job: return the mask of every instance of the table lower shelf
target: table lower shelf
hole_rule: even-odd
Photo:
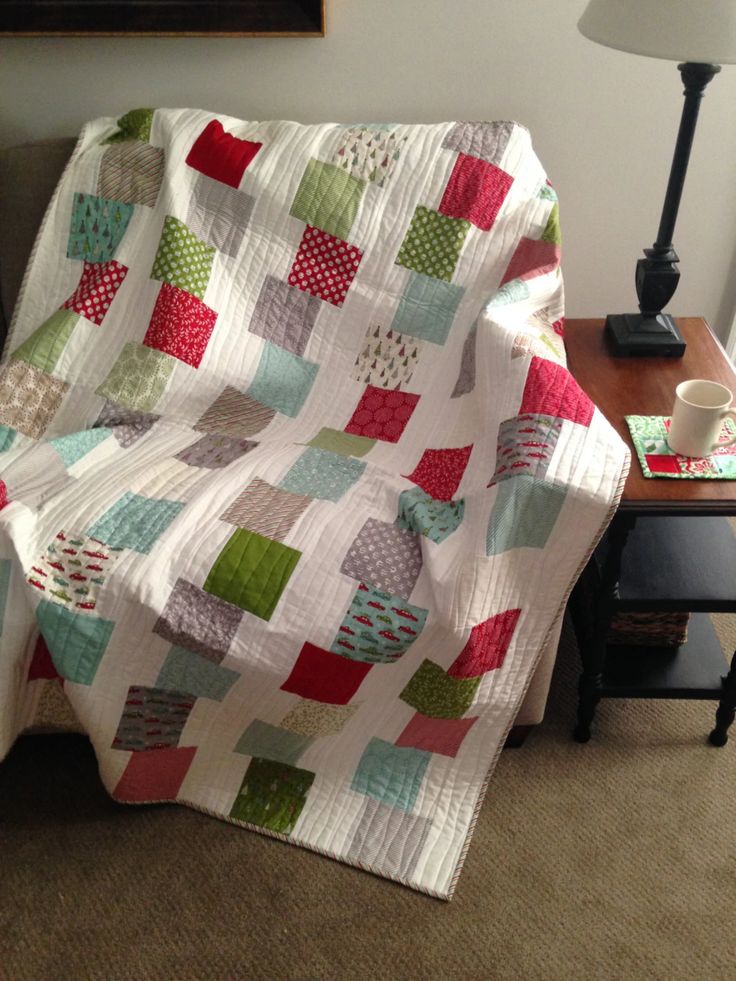
[[[720,699],[722,691],[722,679],[727,674],[729,666],[709,615],[695,612],[690,619],[687,642],[678,648],[650,647],[627,645],[610,645],[607,650],[601,693],[601,697],[690,699]]]

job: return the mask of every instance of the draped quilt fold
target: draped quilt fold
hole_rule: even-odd
[[[59,682],[94,745],[105,787],[120,802],[176,801],[324,853],[443,898],[451,896],[489,772],[576,576],[615,508],[627,464],[626,449],[565,368],[557,199],[522,127],[509,122],[355,125],[247,122],[194,110],[137,110],[86,125],[47,213],[30,263],[0,375],[0,756],[33,720],[43,685]]]

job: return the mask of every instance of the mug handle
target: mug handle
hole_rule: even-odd
[[[723,442],[719,441],[714,444],[711,449],[711,452],[717,449],[725,448],[736,444],[736,434],[728,440]],[[736,407],[731,406],[721,412],[721,419],[725,419],[731,416],[736,420]]]

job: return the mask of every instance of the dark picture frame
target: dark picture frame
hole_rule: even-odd
[[[0,36],[172,36],[321,37],[325,34],[324,0],[0,0]]]

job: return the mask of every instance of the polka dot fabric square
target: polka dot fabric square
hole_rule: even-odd
[[[127,267],[113,259],[108,262],[92,263],[85,261],[81,278],[76,290],[63,305],[63,308],[74,311],[97,325],[101,324],[117,292],[125,279],[128,271]]]
[[[387,390],[368,385],[344,431],[347,433],[393,443],[398,442],[420,398],[420,395],[398,390]]]
[[[422,206],[417,206],[396,259],[396,264],[404,266],[418,273],[441,280],[451,282],[470,224],[467,220],[447,216]]]
[[[345,241],[317,228],[307,225],[288,279],[291,285],[338,307],[342,307],[363,255],[361,250]]]

